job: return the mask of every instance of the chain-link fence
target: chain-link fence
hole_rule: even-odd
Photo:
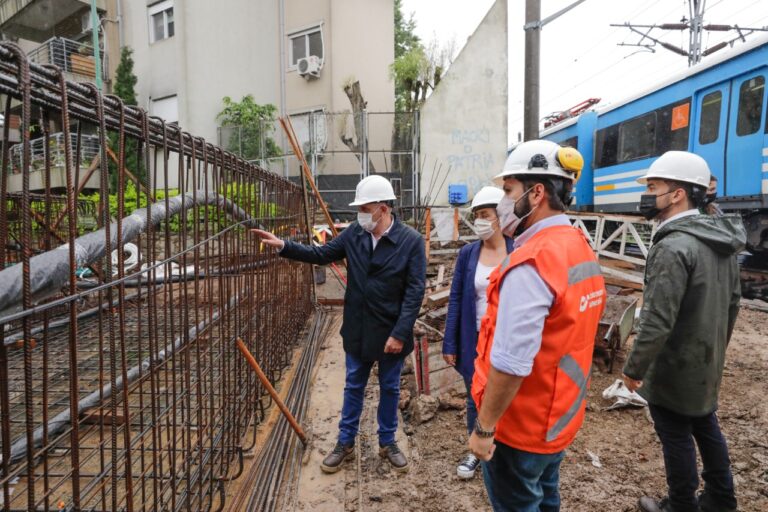
[[[350,217],[354,212],[348,205],[353,199],[356,184],[365,176],[378,174],[390,178],[398,198],[398,206],[405,215],[411,215],[411,211],[418,203],[419,168],[418,163],[419,132],[418,112],[352,112],[333,113],[316,110],[291,115],[290,120],[319,190],[334,217],[342,219]],[[219,142],[222,147],[289,179],[298,180],[300,169],[298,159],[293,153],[278,121],[263,120],[258,126],[227,126],[219,128]]]

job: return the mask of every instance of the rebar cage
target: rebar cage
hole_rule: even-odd
[[[224,481],[237,476],[243,453],[256,445],[255,424],[262,419],[269,399],[234,345],[242,337],[273,383],[289,363],[299,335],[312,311],[312,285],[310,269],[280,258],[248,230],[256,226],[305,241],[314,204],[306,204],[300,187],[112,96],[102,96],[94,85],[68,82],[59,68],[32,64],[17,45],[3,42],[0,46],[0,91],[5,108],[0,189],[0,394],[1,454],[0,505],[1,510],[205,510],[224,506]],[[98,154],[87,162],[81,161],[84,145],[95,146]],[[18,155],[19,190],[13,190],[13,155]],[[10,129],[16,116],[18,131]]]

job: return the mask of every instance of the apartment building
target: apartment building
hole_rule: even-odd
[[[100,37],[98,66],[92,43],[93,27],[90,0],[0,0],[0,34],[3,40],[16,42],[27,54],[31,62],[39,64],[53,64],[64,70],[67,80],[79,82],[96,82],[98,73],[104,92],[110,92],[112,85],[111,78],[118,63],[120,50],[118,0],[95,0]],[[54,168],[51,174],[51,185],[53,189],[63,188],[65,183],[63,160],[65,143],[59,120],[51,119],[49,128],[51,157]],[[34,172],[44,165],[44,141],[40,135],[42,128],[33,113],[33,123],[29,128],[32,135],[30,187],[33,192],[44,190],[43,172]],[[11,149],[11,159],[8,189],[11,193],[21,190],[21,147],[17,146]],[[98,153],[97,137],[85,136],[81,149],[81,160],[83,169],[87,169]],[[15,104],[7,121],[10,125],[10,141],[20,142],[20,106]],[[88,179],[85,173],[81,173],[88,189],[98,188],[99,182],[97,173]]]

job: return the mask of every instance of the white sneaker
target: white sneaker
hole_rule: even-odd
[[[480,464],[480,460],[472,454],[468,454],[457,467],[457,476],[462,479],[469,479],[473,478],[476,470]]]

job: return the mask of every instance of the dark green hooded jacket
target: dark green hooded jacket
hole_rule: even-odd
[[[644,381],[638,393],[649,402],[686,416],[704,416],[716,410],[726,351],[737,316],[741,294],[739,272],[736,256],[746,243],[746,234],[740,218],[736,216],[715,217],[704,215],[694,215],[675,220],[661,227],[655,235],[647,259],[643,300],[638,333],[623,372],[631,378]]]

